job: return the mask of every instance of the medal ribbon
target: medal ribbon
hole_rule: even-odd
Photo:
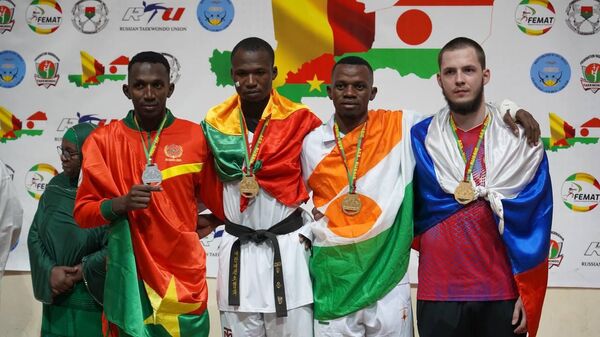
[[[359,163],[359,159],[361,155],[362,149],[362,142],[365,135],[366,129],[366,121],[363,125],[357,142],[357,148],[352,169],[349,169],[346,162],[346,156],[339,130],[339,128],[336,121],[333,129],[337,141],[336,143],[338,147],[347,173],[349,185],[349,193],[355,193],[356,187],[356,179]]]
[[[248,177],[253,175],[253,167],[257,157],[258,151],[263,140],[264,134],[271,117],[271,115],[268,116],[264,122],[260,131],[257,140],[255,137],[254,145],[252,148],[252,152],[253,153],[249,154],[250,145],[248,141],[246,125],[244,117],[241,109],[239,109],[240,117],[240,124],[243,136],[244,136],[244,143],[243,141],[245,160],[247,173]]]
[[[143,131],[140,127],[135,116],[133,118],[138,131],[140,131],[140,136],[145,154],[147,159],[147,165],[152,165],[152,157],[155,151],[159,141],[159,137],[162,130],[167,119],[167,115],[166,114],[161,122],[154,138],[151,145],[150,144],[150,149],[147,148],[146,143],[143,136]],[[148,132],[148,145],[151,141],[150,137],[152,132]]]
[[[488,114],[483,122],[483,126],[478,137],[478,140],[475,147],[472,152],[470,157],[467,162],[466,154],[463,143],[458,136],[457,131],[457,127],[455,123],[454,119],[452,115],[450,115],[450,124],[452,128],[453,134],[457,143],[458,148],[462,158],[465,163],[465,169],[464,174],[463,181],[467,182],[469,177],[471,176],[472,170],[484,136],[486,130],[489,124],[490,119]]]

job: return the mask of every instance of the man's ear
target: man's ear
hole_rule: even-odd
[[[376,96],[378,89],[377,91],[377,87],[372,87],[371,94],[369,98],[370,101],[374,100],[374,99]]]
[[[174,83],[170,83],[169,87],[169,91],[167,97],[170,98],[173,93],[175,88],[175,84]]]
[[[131,99],[131,97],[128,90],[128,86],[127,84],[123,84],[122,89],[125,96],[129,99]]]
[[[272,78],[273,80],[276,79],[276,78],[278,74],[278,70],[277,66],[274,66],[272,70]]]
[[[327,85],[326,89],[327,93],[327,95],[331,101],[332,99],[332,90],[331,85]]]
[[[486,85],[489,81],[491,78],[491,73],[489,69],[484,69],[483,72],[483,84]]]

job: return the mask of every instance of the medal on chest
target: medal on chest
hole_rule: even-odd
[[[168,116],[165,115],[159,127],[153,140],[150,140],[150,134],[148,131],[148,146],[147,146],[143,136],[143,132],[139,126],[137,120],[134,115],[134,121],[139,131],[144,151],[146,158],[146,164],[141,177],[143,184],[150,185],[158,185],[162,183],[162,174],[160,170],[156,164],[152,162],[152,157],[155,152],[159,142],[159,137]]]
[[[334,131],[340,155],[347,173],[349,186],[348,189],[348,193],[343,197],[341,205],[343,213],[349,216],[353,216],[361,212],[362,204],[359,194],[356,191],[356,182],[359,163],[362,150],[362,144],[366,130],[366,121],[363,125],[358,138],[356,152],[353,165],[350,169],[347,164],[346,155],[342,140],[337,123],[334,124]]]
[[[450,122],[457,144],[460,153],[465,165],[463,180],[459,182],[453,194],[456,201],[462,205],[466,205],[477,199],[477,194],[472,181],[472,170],[474,165],[486,130],[489,123],[489,113],[485,119],[476,144],[468,161],[467,158],[462,141],[458,138],[457,127],[451,114],[450,117]]]
[[[243,143],[245,170],[242,171],[242,179],[239,186],[241,196],[249,199],[253,199],[259,194],[260,186],[254,174],[254,169],[258,154],[264,139],[264,134],[270,119],[270,114],[263,122],[258,135],[250,153],[250,144],[248,140],[246,125],[242,111],[239,108],[240,120],[240,125],[244,139]]]

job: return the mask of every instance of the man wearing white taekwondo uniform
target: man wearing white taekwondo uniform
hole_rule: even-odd
[[[306,106],[289,101],[272,89],[272,82],[278,74],[274,63],[274,52],[270,45],[262,39],[251,37],[239,42],[232,50],[232,77],[236,85],[236,94],[209,110],[202,126],[215,161],[218,177],[223,183],[223,202],[226,227],[219,248],[219,271],[217,281],[217,297],[224,337],[305,337],[312,328],[312,291],[307,263],[310,253],[301,241],[300,235],[309,236],[310,228],[303,224],[312,222],[310,215],[297,207],[309,197],[302,180],[300,158],[302,139],[311,131],[322,123]]]
[[[302,158],[303,176],[313,194],[315,221],[312,225],[313,254],[310,262],[314,299],[315,336],[336,336],[400,337],[413,335],[410,287],[407,270],[413,233],[413,200],[412,179],[415,162],[410,142],[410,129],[423,118],[411,111],[368,110],[368,103],[375,98],[378,89],[373,86],[373,70],[366,61],[358,57],[351,56],[339,59],[332,72],[332,83],[327,92],[335,107],[335,113],[328,122],[310,133],[303,141]],[[531,124],[531,115],[520,114],[527,124]],[[514,130],[514,122],[506,120]]]

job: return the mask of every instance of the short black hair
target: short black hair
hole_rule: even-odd
[[[483,49],[480,44],[473,40],[469,38],[465,37],[458,37],[453,39],[444,45],[440,51],[438,55],[438,67],[441,68],[441,64],[443,53],[456,50],[470,47],[474,49],[476,53],[477,57],[482,69],[486,69],[486,58],[485,53]]]
[[[128,72],[130,72],[132,67],[136,63],[159,63],[163,65],[166,69],[168,74],[170,74],[170,66],[168,61],[165,56],[159,53],[152,51],[144,51],[137,54],[129,61],[128,68]]]
[[[372,67],[369,63],[369,62],[362,58],[357,56],[348,56],[340,59],[336,62],[332,70],[332,75],[335,70],[337,66],[342,64],[349,65],[362,65],[367,67],[372,77],[373,71]]]
[[[250,37],[242,40],[238,43],[236,45],[233,49],[231,53],[231,62],[234,56],[239,50],[252,51],[256,51],[263,50],[267,52],[271,60],[271,65],[274,65],[275,56],[274,51],[270,44],[264,40],[260,38],[256,37]]]

